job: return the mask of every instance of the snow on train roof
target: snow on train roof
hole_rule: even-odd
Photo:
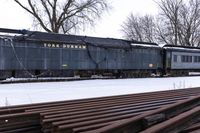
[[[140,47],[152,47],[161,48],[156,43],[142,42],[119,39],[111,38],[92,37],[86,36],[72,35],[60,34],[52,33],[48,33],[36,31],[21,30],[9,29],[0,28],[0,32],[12,34],[8,36],[7,37],[15,39],[16,41],[18,40],[23,41],[21,40],[28,41],[34,41],[45,42],[64,43],[70,43],[75,44],[86,43],[84,44],[100,47],[110,47],[121,48]]]
[[[36,32],[31,32],[27,35],[26,40],[44,41],[62,42],[63,43],[74,43],[76,44],[81,43],[85,43],[89,45],[92,44],[90,45],[105,47],[116,47],[125,48],[129,48],[133,46],[150,47],[159,47],[157,44],[153,43],[142,42],[132,41],[125,40],[121,39],[109,38],[91,37],[87,36],[71,35],[59,34],[54,33]]]
[[[145,44],[139,43],[141,44],[135,43],[131,43],[132,46],[141,47],[148,47],[161,48],[159,45],[155,45],[147,44],[143,43]]]
[[[165,49],[174,50],[187,51],[196,51],[200,52],[200,48],[196,47],[182,46],[166,45],[162,47]]]

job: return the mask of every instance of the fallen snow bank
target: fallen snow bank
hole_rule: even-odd
[[[0,84],[0,106],[16,105],[43,102],[56,101],[63,100],[78,99],[96,97],[116,95],[127,94],[146,92],[177,89],[193,87],[200,87],[200,76],[196,77],[181,77],[175,78],[177,77],[167,78],[149,78],[127,79],[123,79],[101,80],[96,80],[74,81],[59,82],[39,83],[32,83],[10,84]]]

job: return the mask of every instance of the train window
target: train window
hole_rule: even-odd
[[[197,63],[198,61],[198,56],[194,56],[194,62]]]
[[[188,56],[188,62],[192,62],[192,56]]]
[[[186,56],[182,55],[184,56],[181,56],[181,62],[186,62]]]
[[[177,55],[174,55],[174,59],[173,57],[174,62],[177,62]]]
[[[184,55],[182,56],[181,57],[181,61],[184,62],[192,62],[192,56],[188,56]]]
[[[195,63],[199,63],[200,61],[200,56],[194,56],[194,61]]]

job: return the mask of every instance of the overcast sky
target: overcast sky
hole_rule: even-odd
[[[122,34],[120,30],[122,24],[130,14],[130,13],[143,15],[146,14],[151,14],[155,15],[158,11],[156,3],[152,0],[109,0],[111,4],[112,8],[109,13],[105,14],[100,21],[99,20],[94,28],[87,29],[87,30],[83,32],[80,32],[81,35],[93,36],[104,37],[121,38]],[[13,1],[15,0],[0,0],[0,27],[6,28],[25,29],[32,29],[32,17],[22,9],[15,3]]]

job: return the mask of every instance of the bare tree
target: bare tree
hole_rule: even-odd
[[[200,29],[200,0],[190,0],[186,3],[185,1],[181,0],[160,0],[160,2],[158,2],[158,4],[161,10],[160,14],[160,18],[158,18],[158,27],[157,25],[158,31],[158,37],[161,42],[164,42],[168,44],[178,45],[191,46],[197,46],[199,43],[200,33],[199,35]]]
[[[183,0],[158,0],[157,3],[159,7],[160,11],[158,17],[157,16],[155,20],[153,16],[135,16],[131,14],[125,22],[123,23],[122,28],[125,37],[129,39],[133,39],[141,41],[155,42],[163,44],[181,45],[188,46],[200,46],[200,0],[189,0],[188,2]]]
[[[183,0],[161,0],[158,2],[157,3],[160,9],[160,19],[158,20],[161,20],[159,24],[160,26],[158,27],[160,32],[161,30],[160,28],[164,28],[164,30],[161,31],[167,33],[161,33],[167,35],[167,36],[160,35],[160,40],[164,39],[163,42],[166,42],[171,44],[178,45],[179,27],[179,21],[180,13],[179,13],[181,6],[182,8]]]
[[[124,35],[125,38],[130,40],[145,41],[150,42],[154,42],[155,40],[155,35],[154,37],[155,31],[155,24],[154,19],[153,17],[149,15],[141,16],[135,16],[132,14],[126,19],[128,20],[124,22],[122,26],[122,31]]]
[[[180,39],[179,39],[181,44],[184,45],[193,46],[198,45],[196,46],[200,45],[200,0],[190,0],[188,4],[184,4],[181,9],[180,12],[180,30],[179,28],[180,35]]]
[[[79,29],[86,24],[90,24],[93,25],[96,19],[101,17],[102,13],[109,10],[109,6],[107,1],[105,0],[26,0],[27,2],[28,3],[23,3],[18,0],[14,0],[17,4],[29,13],[34,17],[35,21],[34,21],[37,26],[39,26],[48,32],[63,33],[69,33],[77,29]]]

